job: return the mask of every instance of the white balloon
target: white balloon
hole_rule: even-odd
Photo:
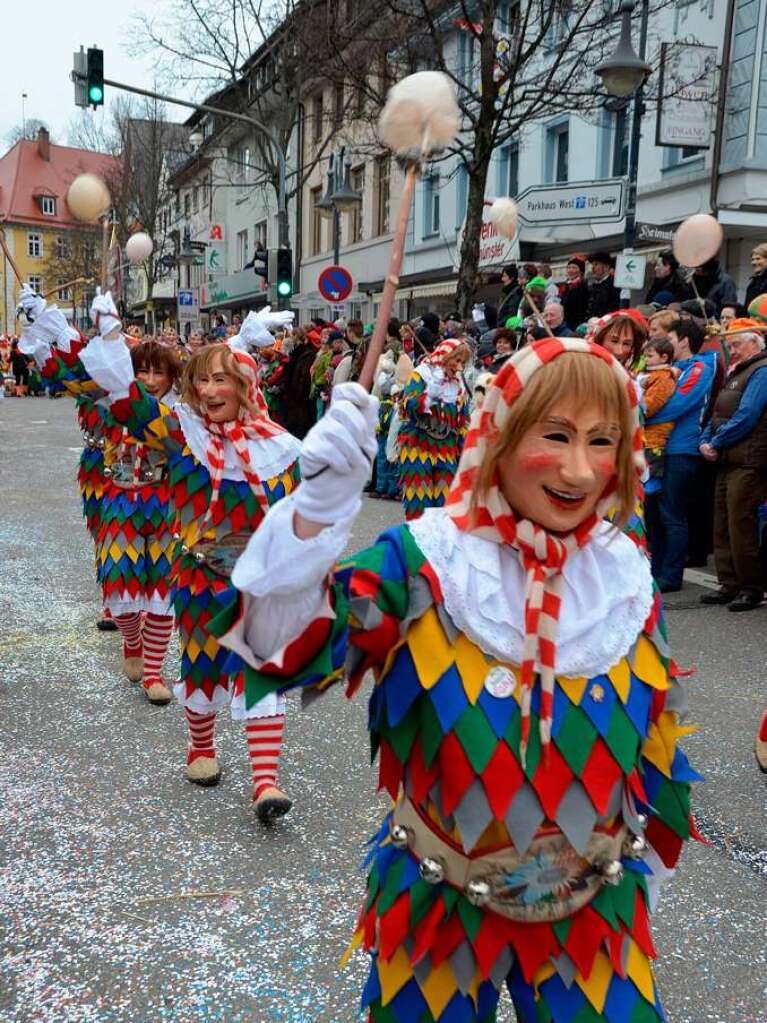
[[[94,222],[109,209],[111,201],[109,190],[103,180],[93,174],[85,173],[75,178],[69,187],[67,194],[67,204],[70,211],[76,219],[86,222]]]
[[[673,254],[682,266],[691,267],[700,266],[718,254],[723,238],[723,229],[717,220],[709,214],[696,214],[684,220],[675,233],[673,240]]]
[[[126,254],[129,260],[132,265],[137,265],[145,261],[150,255],[153,249],[153,242],[149,235],[144,232],[137,232],[130,237],[127,242],[125,248]]]

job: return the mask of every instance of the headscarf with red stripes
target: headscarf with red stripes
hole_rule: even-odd
[[[211,500],[204,521],[208,522],[219,499],[224,467],[224,439],[231,441],[246,480],[265,514],[268,507],[267,497],[262,481],[252,467],[247,441],[271,438],[286,432],[283,427],[273,421],[269,416],[266,404],[260,389],[258,367],[254,359],[247,353],[230,349],[239,368],[248,381],[247,399],[249,404],[255,407],[255,413],[245,403],[241,405],[236,419],[225,422],[213,422],[206,414],[203,420],[211,438],[206,455],[211,478]]]
[[[602,495],[594,513],[569,534],[551,534],[535,522],[518,518],[503,495],[497,469],[486,492],[473,507],[472,502],[475,481],[489,445],[504,429],[514,403],[535,373],[559,355],[569,352],[600,358],[612,368],[624,388],[631,408],[632,426],[632,448],[638,483],[644,466],[644,460],[635,386],[617,360],[606,350],[581,339],[547,338],[527,346],[510,358],[488,387],[483,405],[474,415],[455,477],[446,502],[447,511],[459,528],[500,544],[508,544],[518,550],[526,575],[523,654],[520,669],[522,723],[521,754],[523,763],[529,739],[531,703],[537,662],[540,672],[541,688],[540,736],[545,755],[550,745],[556,658],[556,638],[564,582],[563,569],[568,556],[588,544],[596,528],[617,497],[614,485]]]
[[[465,338],[446,338],[439,343],[429,355],[424,357],[421,364],[427,364],[431,366],[440,367],[448,378],[452,377],[457,376],[457,372],[451,373],[449,377],[446,368],[446,364],[457,351],[462,348],[469,352],[469,346]]]

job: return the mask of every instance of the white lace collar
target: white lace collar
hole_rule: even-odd
[[[442,367],[434,365],[424,361],[416,367],[416,372],[428,387],[430,384],[439,386],[440,390],[439,399],[447,403],[456,403],[463,390],[460,378],[447,378]]]
[[[604,522],[587,547],[570,555],[564,570],[565,584],[558,632],[556,669],[559,674],[576,677],[603,674],[623,657],[635,642],[653,605],[652,582],[648,559],[629,538]],[[421,518],[406,524],[439,579],[446,610],[457,627],[487,654],[518,665],[523,654],[525,574],[517,551],[459,530],[443,508],[427,510]]]
[[[287,470],[300,454],[301,445],[299,440],[287,431],[273,437],[248,440],[248,448],[252,467],[262,480],[268,480]],[[210,436],[202,418],[187,405],[180,402],[175,405],[175,412],[186,441],[195,458],[210,470],[207,455]],[[245,477],[233,445],[228,439],[224,439],[224,465],[223,478],[235,481],[244,481]]]

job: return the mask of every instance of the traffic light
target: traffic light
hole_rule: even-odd
[[[103,104],[104,96],[103,50],[96,48],[89,48],[87,52],[87,62],[86,81],[88,102],[95,108]]]
[[[276,286],[277,295],[282,298],[287,298],[291,296],[293,291],[292,249],[288,248],[281,248],[277,250],[275,287]]]
[[[266,249],[259,246],[255,250],[252,263],[247,265],[247,267],[252,266],[256,275],[263,277],[265,282],[269,283],[269,276],[268,261],[269,255]]]
[[[79,52],[74,52],[73,57],[73,71],[71,77],[74,84],[75,96],[75,103],[78,107],[85,108],[89,106],[87,94],[86,82],[87,76],[87,64],[86,55],[83,47],[81,46]]]

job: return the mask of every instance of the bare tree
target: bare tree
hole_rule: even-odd
[[[5,140],[10,149],[19,141],[23,139],[29,140],[33,140],[37,138],[38,133],[41,128],[48,130],[48,125],[43,121],[36,118],[30,118],[25,120],[22,124],[17,124],[6,133]],[[54,141],[52,137],[50,141]]]
[[[598,93],[594,68],[614,49],[618,27],[613,5],[602,0],[511,0],[510,4],[491,0],[384,0],[354,33],[339,36],[333,55],[356,89],[364,91],[371,140],[375,139],[375,124],[392,77],[427,68],[444,72],[454,84],[462,120],[462,131],[455,143],[440,157],[454,169],[465,168],[468,182],[467,207],[457,286],[457,306],[462,315],[468,315],[477,288],[480,233],[488,176],[493,152],[512,142],[523,144],[527,131],[540,120],[565,111],[590,120],[600,114],[606,98]],[[675,0],[650,0],[650,18]]]
[[[161,273],[159,258],[167,244],[160,212],[168,203],[169,193],[168,179],[170,170],[189,155],[188,128],[167,119],[165,107],[159,102],[148,98],[138,101],[121,97],[114,104],[111,121],[99,125],[86,114],[70,126],[69,141],[81,147],[109,153],[118,157],[111,172],[105,176],[105,182],[110,192],[118,245],[122,248],[131,234],[138,230],[146,231],[154,239],[154,249],[145,266],[150,286],[157,281]]]
[[[195,87],[198,97],[226,109],[249,114],[269,127],[284,152],[288,152],[302,113],[302,104],[313,84],[325,84],[332,76],[337,63],[333,55],[333,39],[340,17],[340,5],[321,0],[175,0],[163,16],[139,15],[135,17],[129,45],[136,51],[162,56],[161,80],[170,88],[182,84]],[[249,163],[253,188],[267,184],[277,194],[279,183],[278,160],[268,136],[256,131],[254,139],[255,154]],[[288,182],[288,200],[297,195],[318,161],[323,159],[338,129],[338,118],[329,118],[322,125],[310,161],[293,169]],[[217,147],[231,145],[243,136],[243,128],[222,120],[214,125],[212,137]],[[233,174],[242,176],[243,162],[235,160]]]

